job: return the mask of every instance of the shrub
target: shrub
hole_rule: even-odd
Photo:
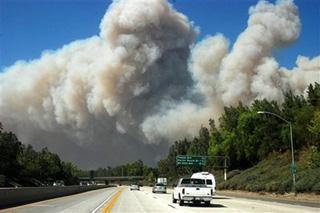
[[[316,183],[312,188],[312,191],[316,193],[316,194],[320,194],[320,182]]]
[[[230,179],[237,175],[241,173],[241,171],[239,170],[234,170],[230,171],[227,175],[228,179]]]
[[[288,178],[288,179],[282,181],[281,184],[280,184],[278,189],[276,190],[275,191],[280,194],[285,194],[283,193],[291,191],[293,183],[292,185],[292,179]]]
[[[278,190],[280,187],[281,183],[277,181],[271,181],[271,182],[266,184],[265,186],[265,190],[269,192],[271,192],[278,191]]]
[[[308,159],[308,163],[310,168],[319,168],[320,166],[320,149],[314,146],[312,146],[310,152],[309,156],[307,157]]]
[[[248,191],[255,192],[259,192],[264,190],[264,186],[259,184],[249,184],[251,185],[247,185],[245,189]]]
[[[297,192],[309,192],[313,191],[313,186],[320,182],[320,168],[315,168],[317,169],[308,169],[299,173],[298,177],[297,175],[297,179],[296,188]]]

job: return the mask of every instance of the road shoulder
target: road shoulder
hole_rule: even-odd
[[[293,193],[280,195],[282,194],[268,193],[258,193],[242,191],[237,190],[233,191],[229,190],[220,190],[218,191],[217,192],[217,199],[219,195],[220,196],[225,196],[241,198],[252,199],[260,200],[265,201],[277,202],[282,203],[294,205],[298,205],[311,207],[320,208],[320,195],[312,194],[300,194],[294,195]]]

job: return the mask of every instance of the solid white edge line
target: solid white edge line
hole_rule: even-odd
[[[111,199],[119,190],[117,188],[117,191],[116,189],[114,193],[113,193],[107,198],[98,206],[90,213],[96,213],[96,211],[100,209],[103,205]]]

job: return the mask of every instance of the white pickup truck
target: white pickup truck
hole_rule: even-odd
[[[209,206],[212,199],[213,191],[213,189],[205,185],[205,180],[203,179],[189,178],[181,178],[178,182],[177,186],[174,189],[174,191],[172,195],[172,202],[175,203],[178,201],[180,206],[184,204],[186,202],[191,202],[199,204],[204,201],[205,205]]]

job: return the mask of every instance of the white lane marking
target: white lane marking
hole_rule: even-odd
[[[139,209],[143,210],[139,212],[146,212],[143,207],[141,203],[138,199],[135,193],[134,194],[133,198],[134,197],[135,198],[137,205],[139,208]]]
[[[170,204],[167,205],[175,209],[175,207]]]
[[[116,190],[107,198],[98,206],[90,213],[96,213],[97,209],[98,210],[107,202],[117,193],[118,189]]]

